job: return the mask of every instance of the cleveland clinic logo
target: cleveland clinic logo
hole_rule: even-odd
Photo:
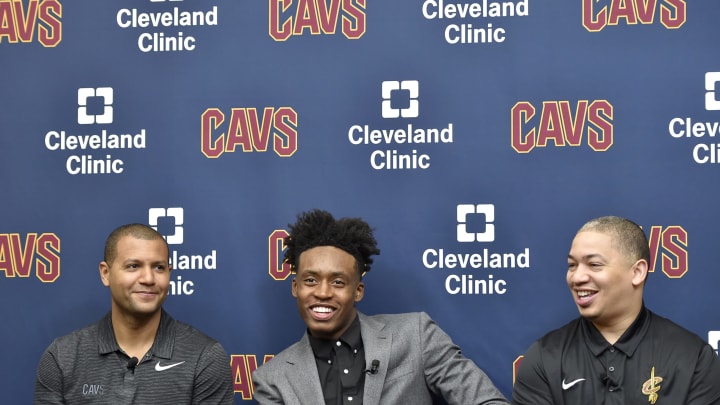
[[[190,52],[196,49],[197,43],[196,38],[187,32],[197,27],[218,25],[218,7],[214,6],[205,10],[183,10],[175,4],[181,5],[184,0],[149,0],[152,11],[143,11],[137,8],[121,8],[116,15],[116,22],[119,27],[125,29],[138,29],[142,32],[137,36],[137,48],[144,53],[169,52]],[[164,3],[172,5],[171,9],[158,10],[159,7],[163,7]]]
[[[720,333],[720,331],[709,331],[708,334],[708,342],[712,347],[714,350],[716,355],[720,354],[719,353]]]
[[[444,280],[444,286],[445,292],[451,295],[502,295],[507,292],[508,284],[503,278],[496,278],[496,273],[516,269],[530,268],[530,249],[526,247],[520,252],[497,252],[492,245],[487,245],[496,241],[496,205],[489,203],[479,203],[477,204],[458,204],[455,209],[455,230],[456,242],[461,244],[474,243],[475,245],[454,246],[450,245],[438,248],[429,248],[424,250],[422,256],[422,263],[426,269],[436,271],[449,271]],[[474,246],[483,247],[476,250]],[[466,247],[470,247],[470,252],[467,251]]]
[[[82,88],[78,89],[78,109],[77,122],[82,125],[95,124],[111,124],[113,121],[113,88],[109,87],[102,87],[100,88]],[[102,106],[99,114],[90,114],[88,111],[88,106],[93,99],[98,99]]]
[[[495,208],[493,204],[461,204],[457,206],[457,242],[492,242],[495,238],[495,227],[493,223],[495,216]],[[485,230],[482,232],[468,232],[468,224],[469,216],[480,215],[484,217],[485,221]]]
[[[425,170],[430,168],[431,158],[429,151],[437,145],[453,143],[453,124],[449,123],[444,128],[432,127],[426,128],[413,126],[412,119],[419,117],[420,109],[420,83],[416,80],[391,80],[381,82],[380,89],[380,108],[382,118],[396,122],[401,119],[412,120],[402,127],[380,128],[373,128],[369,125],[355,124],[350,127],[347,135],[349,142],[353,145],[376,145],[376,149],[370,153],[369,159],[371,168],[375,170]]]
[[[386,81],[382,82],[382,118],[417,118],[419,114],[419,82],[415,80],[407,80],[405,81]],[[392,94],[403,93],[407,95],[406,100],[408,98],[407,107],[403,108],[394,107]]]
[[[178,245],[183,245],[185,241],[184,235],[185,217],[184,207],[174,207],[164,208],[148,208],[148,225],[163,235],[171,249],[170,253],[170,264],[173,270],[169,293],[171,295],[192,295],[196,288],[196,283],[190,279],[198,270],[215,270],[217,266],[217,251],[213,250],[208,255],[196,254],[181,254],[174,248]],[[176,272],[182,270],[182,275]]]
[[[103,151],[121,149],[144,149],[146,145],[146,139],[145,128],[136,133],[118,133],[110,126],[114,120],[114,109],[115,95],[113,87],[84,87],[78,88],[75,100],[77,104],[77,113],[76,120],[82,134],[73,134],[74,130],[50,130],[45,135],[45,147],[51,151],[72,151],[65,164],[67,173],[74,175],[120,174],[126,169],[123,160]]]
[[[671,137],[678,139],[699,140],[702,138],[709,138],[713,139],[720,136],[720,121],[701,121],[689,116],[680,116],[670,119],[668,126],[668,131]],[[706,111],[720,111],[720,72],[706,72],[704,78],[704,107]],[[720,163],[720,143],[709,143],[697,143],[692,150],[692,158],[695,163],[700,164],[713,163],[715,164]]]
[[[718,99],[720,96],[716,90],[716,89],[720,83],[720,72],[707,72],[705,75],[705,88],[706,92],[705,97],[705,109],[711,111],[716,111],[720,110],[720,100]]]

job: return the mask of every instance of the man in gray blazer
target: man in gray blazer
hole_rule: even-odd
[[[380,253],[370,225],[358,218],[344,218],[336,220],[327,211],[313,210],[299,215],[286,240],[285,261],[291,265],[295,276],[292,282],[292,294],[297,299],[299,314],[307,326],[307,331],[300,340],[257,369],[252,376],[255,388],[254,398],[261,404],[295,404],[299,405],[344,404],[402,404],[421,405],[441,401],[448,404],[508,404],[506,400],[484,372],[462,354],[459,347],[424,313],[415,313],[367,316],[357,311],[355,306],[364,296],[363,275],[371,269],[372,256]]]

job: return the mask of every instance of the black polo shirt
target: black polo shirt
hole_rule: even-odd
[[[329,340],[314,338],[308,333],[309,340],[314,354],[326,405],[362,404],[365,378],[365,359],[364,348],[361,336],[359,318],[357,316],[339,340]]]
[[[541,405],[545,404],[562,405],[606,404],[705,405],[720,404],[720,361],[710,345],[699,337],[667,319],[654,314],[643,306],[638,317],[614,345],[609,344],[591,322],[581,317],[558,329],[547,334],[529,348],[520,365],[513,391],[512,404]]]

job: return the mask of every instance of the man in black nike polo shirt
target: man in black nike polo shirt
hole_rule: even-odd
[[[101,282],[110,289],[111,310],[104,318],[94,324],[54,340],[41,357],[38,368],[35,387],[34,404],[232,404],[234,392],[229,358],[220,343],[187,324],[175,320],[161,308],[167,296],[171,269],[169,265],[169,250],[166,242],[160,234],[150,227],[140,224],[130,224],[119,227],[110,234],[106,242],[104,259],[99,266]]]
[[[660,405],[703,405],[720,404],[720,361],[709,344],[691,332],[645,308],[643,300],[643,290],[650,260],[649,244],[642,229],[631,221],[616,217],[602,217],[587,222],[575,236],[568,257],[567,282],[581,316],[563,327],[549,333],[530,346],[520,365],[512,394],[512,403],[519,405],[649,404]]]

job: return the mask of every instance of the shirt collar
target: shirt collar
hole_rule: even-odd
[[[321,339],[313,337],[308,330],[307,332],[311,347],[316,357],[324,360],[328,360],[332,358],[336,340]],[[338,340],[343,342],[353,349],[358,349],[362,346],[362,342],[359,319],[357,315],[348,328]]]
[[[648,330],[650,322],[649,312],[643,304],[637,317],[626,331],[625,331],[613,346],[609,343],[589,320],[582,318],[581,324],[586,343],[596,357],[612,346],[623,352],[626,356],[632,356]]]
[[[171,358],[175,339],[174,319],[162,309],[160,322],[156,336],[152,346],[149,351],[149,354],[159,357],[167,359]],[[100,354],[106,354],[121,350],[114,334],[112,323],[111,312],[108,312],[98,325],[98,346]]]

